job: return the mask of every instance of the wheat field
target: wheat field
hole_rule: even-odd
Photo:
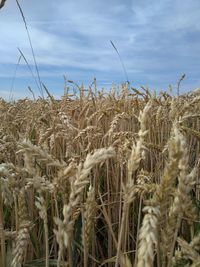
[[[140,90],[129,88],[124,83],[117,93],[114,87],[108,92],[94,90],[80,87],[77,95],[69,94],[67,90],[59,102],[50,95],[45,99],[31,100],[27,99],[10,102],[0,99],[0,266],[5,267],[38,267],[62,266],[67,267],[86,266],[131,267],[165,267],[200,266],[200,170],[199,166],[200,156],[200,94],[198,90],[194,93],[190,93],[176,97],[162,91],[157,95],[144,88]]]

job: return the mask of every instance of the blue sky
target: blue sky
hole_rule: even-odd
[[[113,83],[118,84],[126,80],[122,67],[116,52],[110,44],[110,39],[115,44],[125,65],[129,80],[133,87],[146,86],[157,91],[167,89],[170,83],[175,89],[178,78],[185,72],[186,77],[182,84],[182,91],[189,91],[200,86],[200,0],[194,0],[187,1],[177,0],[66,0],[51,1],[47,0],[19,0],[26,18],[36,57],[42,82],[46,85],[50,92],[58,98],[63,94],[64,82],[63,75],[79,84],[83,83],[87,86],[96,76],[98,88],[104,87],[109,88]],[[7,0],[4,8],[0,10],[0,97],[9,98],[11,87],[13,98],[32,97],[28,89],[29,85],[37,96],[39,91],[23,59],[18,67],[13,87],[12,82],[19,56],[18,47],[22,50],[34,72],[34,66],[30,48],[23,22],[16,4],[15,0]]]

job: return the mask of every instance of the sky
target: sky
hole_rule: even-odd
[[[65,0],[52,1],[48,0],[18,0],[25,16],[33,47],[41,81],[56,98],[60,98],[64,91],[64,75],[67,80],[72,80],[79,85],[83,84],[87,87],[96,77],[98,89],[109,88],[114,84],[117,86],[128,79],[132,87],[148,86],[153,91],[167,90],[171,84],[175,93],[177,82],[182,75],[187,74],[181,85],[181,92],[187,92],[200,87],[200,0],[194,0],[187,1],[177,0]],[[15,0],[7,0],[4,7],[0,11],[0,96],[6,99],[30,97],[29,85],[36,96],[41,94],[31,72],[37,78],[35,67],[27,34],[23,21]],[[118,55],[109,41],[113,42],[119,53],[125,67],[128,77],[126,77]],[[22,57],[19,63],[18,62],[20,55],[19,48],[27,60],[28,66]],[[71,88],[72,84],[67,84]]]

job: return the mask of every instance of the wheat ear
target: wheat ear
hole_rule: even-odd
[[[136,143],[133,143],[131,152],[129,157],[127,166],[128,170],[128,177],[127,181],[125,185],[123,185],[124,196],[124,203],[123,207],[122,214],[121,224],[119,232],[118,241],[117,254],[116,258],[115,267],[118,267],[119,261],[120,261],[121,247],[123,236],[124,231],[126,223],[127,214],[129,213],[129,207],[131,203],[134,199],[135,193],[134,189],[133,191],[135,181],[132,177],[133,173],[139,168],[140,161],[144,158],[144,148],[145,148],[143,144],[144,140],[145,137],[148,132],[146,128],[147,115],[151,107],[151,101],[149,101],[144,108],[140,113],[138,119],[140,123],[140,129],[138,135],[138,139]]]
[[[83,191],[88,184],[89,184],[90,180],[88,176],[91,170],[95,165],[115,156],[114,148],[110,147],[108,149],[104,148],[96,150],[93,154],[88,154],[84,163],[78,166],[75,180],[71,183],[71,190],[68,204],[65,204],[63,208],[63,213],[64,219],[63,221],[56,217],[54,220],[58,227],[58,230],[54,230],[55,235],[56,233],[56,238],[59,245],[59,258],[58,263],[60,260],[63,252],[64,246],[67,248],[69,244],[69,240],[71,233],[73,229],[74,222],[73,213],[74,209],[76,209],[80,203],[82,197]]]
[[[12,267],[17,267],[21,266],[22,263],[24,258],[27,247],[28,242],[30,237],[29,236],[29,232],[31,225],[27,218],[27,210],[25,200],[24,190],[22,189],[19,195],[18,199],[19,205],[19,210],[18,208],[19,214],[19,230],[17,234],[16,241],[16,245],[14,250],[12,263]]]
[[[155,249],[157,245],[157,232],[158,218],[160,214],[159,206],[155,206],[155,201],[149,201],[149,205],[143,208],[143,212],[146,213],[143,220],[142,226],[139,233],[139,239],[138,256],[137,267],[153,267],[154,253]]]
[[[84,250],[84,267],[87,267],[88,265],[88,256],[90,243],[92,228],[93,225],[95,208],[96,208],[95,195],[94,188],[90,186],[87,195],[87,200],[86,198],[85,208],[83,214],[83,220],[82,235],[82,239]]]

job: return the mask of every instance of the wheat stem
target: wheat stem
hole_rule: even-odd
[[[1,188],[1,180],[0,183],[0,235],[1,243],[0,241],[1,247],[1,265],[2,267],[6,267],[6,261],[5,257],[6,253],[5,243],[4,226],[3,209],[3,204]]]

